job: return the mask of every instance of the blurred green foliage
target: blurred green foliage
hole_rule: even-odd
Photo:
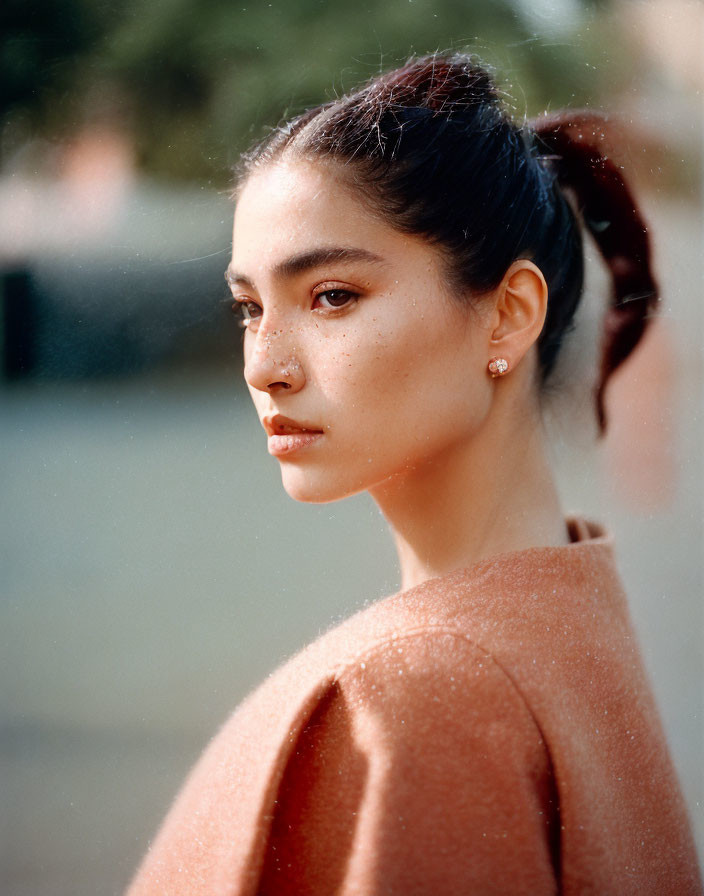
[[[0,55],[0,101],[3,114],[2,160],[6,160],[19,145],[38,134],[58,139],[90,120],[117,119],[134,132],[141,169],[163,177],[227,184],[229,169],[241,150],[284,116],[344,91],[380,70],[416,54],[451,48],[474,51],[497,69],[502,83],[516,102],[516,115],[533,114],[546,107],[597,101],[619,76],[599,14],[607,4],[588,0],[555,0],[541,23],[531,15],[528,0],[337,0],[110,0],[6,0],[0,19],[4,38]],[[628,68],[621,52],[622,72]]]

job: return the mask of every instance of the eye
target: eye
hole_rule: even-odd
[[[317,306],[325,309],[332,310],[343,308],[355,302],[359,296],[351,291],[337,288],[339,289],[330,289],[322,291],[316,294],[315,299]]]
[[[232,310],[240,319],[240,326],[247,327],[251,321],[258,319],[262,314],[262,308],[255,302],[248,299],[236,299],[232,305]]]

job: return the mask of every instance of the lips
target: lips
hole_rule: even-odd
[[[269,436],[292,435],[306,433],[322,434],[323,430],[315,425],[307,422],[299,422],[279,414],[272,416],[266,416],[262,419],[262,423],[266,431]]]
[[[307,422],[296,421],[281,415],[266,416],[262,419],[262,423],[268,435],[267,449],[270,454],[277,457],[291,454],[305,448],[321,439],[324,434],[323,430]]]

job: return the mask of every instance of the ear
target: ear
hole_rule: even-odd
[[[532,261],[521,259],[514,262],[508,269],[501,283],[495,292],[495,301],[489,329],[488,360],[495,356],[505,358],[509,363],[509,368],[514,369],[529,349],[537,340],[543,326],[547,309],[548,290],[544,275]]]

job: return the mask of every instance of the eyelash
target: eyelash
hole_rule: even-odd
[[[238,324],[245,329],[249,326],[250,321],[259,319],[261,314],[252,313],[254,309],[258,309],[261,313],[261,306],[257,303],[250,299],[236,299],[232,305],[232,310],[239,318]],[[359,297],[359,294],[347,289],[337,288],[329,288],[315,293],[313,297],[314,302],[324,296],[335,294],[343,296],[351,300],[343,305],[337,306],[322,306],[328,314],[334,315],[338,311],[342,311],[355,304]]]

